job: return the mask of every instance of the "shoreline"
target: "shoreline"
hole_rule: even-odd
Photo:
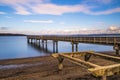
[[[51,56],[38,56],[40,57],[36,57],[24,58],[14,59],[0,60],[0,65],[2,65],[4,67],[7,65],[11,65],[13,66],[8,66],[7,68],[2,68],[1,70],[0,68],[0,80],[94,80],[99,79],[93,76],[85,69],[77,65],[72,63],[65,59],[63,63],[64,67],[62,71],[58,71],[58,63],[57,59],[56,59]],[[108,77],[108,80],[120,80],[120,75],[114,75],[116,76],[112,76]],[[111,61],[106,61],[106,62],[100,59],[99,64],[104,65],[109,63]],[[101,53],[111,53],[113,55],[111,51],[108,51],[104,52]],[[98,59],[94,58],[96,61],[94,62],[93,60],[94,64],[97,60]],[[10,68],[8,68],[8,67],[12,67]],[[15,67],[18,66],[20,67]],[[92,61],[92,58],[91,59]]]
[[[47,57],[52,55],[50,54],[48,55],[43,56],[39,56],[27,57],[15,58],[2,59],[0,59],[0,61],[11,60],[18,60],[25,59],[36,58]],[[101,53],[110,55],[116,56],[115,53],[115,51],[113,50],[109,50],[111,51],[97,51],[97,53]],[[64,52],[63,51],[63,53],[64,53]],[[109,53],[110,53],[111,54],[109,54]],[[114,53],[114,54],[113,55],[113,53]]]

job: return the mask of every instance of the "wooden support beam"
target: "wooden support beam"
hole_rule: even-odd
[[[72,41],[71,45],[72,43],[72,52],[74,52],[74,43]]]
[[[107,80],[107,76],[110,76],[116,74],[120,74],[120,62],[119,64],[115,64],[106,66],[101,66],[88,62],[82,60],[74,57],[71,57],[70,55],[74,53],[72,53],[65,53],[61,54],[52,54],[53,57],[57,58],[59,62],[59,66],[58,66],[61,71],[63,67],[62,62],[63,62],[63,58],[65,58],[69,60],[71,62],[81,66],[85,68],[87,68],[87,70],[91,72],[94,76],[99,77],[103,78],[101,79],[103,80]],[[120,61],[120,58],[118,57],[111,56],[97,53],[93,53],[89,51],[90,52],[78,52],[80,53],[76,52],[77,53],[73,52],[76,54],[80,55],[78,54],[91,55],[89,56],[94,55],[102,57],[106,57],[118,60]]]
[[[77,58],[69,56],[70,55],[60,54],[59,55],[66,58],[77,62],[81,64],[90,68],[100,67],[101,66],[88,62],[87,62]]]
[[[58,53],[58,41],[56,41],[56,53]]]
[[[104,54],[92,52],[90,52],[88,50],[87,54],[90,54],[101,57],[102,58],[110,60],[117,62],[120,62],[120,57],[117,57]]]
[[[42,40],[42,46],[44,50],[44,40]]]
[[[78,43],[74,44],[76,45],[76,52],[78,52]]]
[[[113,65],[112,65],[100,67],[88,69],[93,75],[97,77],[100,76],[110,76],[116,74],[120,74],[120,64],[115,64]]]

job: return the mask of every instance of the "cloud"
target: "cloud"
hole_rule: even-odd
[[[47,33],[52,34],[65,34],[63,35],[67,34],[65,35],[74,34],[111,34],[120,33],[120,27],[112,26],[111,26],[106,29],[90,29],[86,28],[80,29],[76,29],[72,30],[68,29],[60,30],[54,30],[56,31],[52,30],[47,30],[42,32],[42,34],[47,34],[45,33],[49,34]]]
[[[111,26],[106,29],[90,29],[86,28],[80,29],[73,29],[73,30],[71,29],[57,30],[48,29],[50,30],[44,30],[38,31],[40,30],[36,31],[31,30],[33,31],[24,31],[18,30],[8,29],[5,27],[0,27],[0,33],[16,33],[20,34],[21,33],[31,35],[43,35],[41,34],[46,35],[52,34],[56,35],[61,34],[59,35],[64,35],[79,34],[113,34],[117,33],[118,34],[119,33],[120,35],[120,27],[112,26]]]
[[[26,4],[30,4],[31,3],[32,4],[45,2],[47,0],[0,0],[0,3],[2,3],[10,5],[15,5],[22,4],[22,5]]]
[[[27,15],[32,14],[30,13],[32,12],[28,11],[29,7],[28,5],[33,6],[34,4],[43,3],[41,2],[45,2],[48,0],[0,0],[0,3],[7,5],[11,7],[15,10],[17,11],[15,12],[16,14]]]
[[[115,8],[104,11],[96,12],[91,12],[93,11],[88,12],[88,14],[95,15],[104,15],[109,14],[116,13],[120,12],[120,7],[116,8]]]
[[[97,9],[95,4],[93,5],[92,6],[87,4],[88,3],[95,3],[108,4],[112,3],[113,0],[85,0],[83,1],[84,3],[73,5],[60,5],[54,4],[51,2],[50,1],[52,0],[0,0],[0,3],[8,6],[13,8],[16,11],[13,13],[23,15],[39,14],[43,14],[56,15],[61,15],[67,13],[84,13],[90,15],[104,15],[109,14],[116,13],[120,12],[120,7],[118,7],[111,9],[107,9],[104,11],[99,11],[95,12],[91,10],[98,9],[98,6]],[[1,14],[3,14],[2,11]]]
[[[13,1],[7,0],[0,0],[0,3],[2,3],[11,7],[17,12],[14,13],[23,15],[38,14],[44,14],[57,15],[61,15],[65,13],[72,13],[81,12],[85,13],[89,12],[89,8],[91,8],[91,7],[84,5],[80,4],[82,5],[78,4],[80,5],[76,4],[78,5],[58,5],[46,2],[49,0],[11,0]]]
[[[89,11],[89,7],[82,5],[77,5],[69,6],[65,5],[67,6],[63,6],[52,4],[39,4],[35,6],[31,6],[32,10],[33,11],[38,14],[46,14],[57,15],[61,15],[65,13],[71,13],[80,12],[84,12],[84,13],[88,11]]]
[[[14,9],[17,11],[14,13],[18,14],[25,15],[29,15],[32,14],[28,11],[27,10],[27,9],[21,6],[16,6]]]
[[[7,14],[4,12],[0,12],[0,14]]]
[[[120,28],[115,26],[110,26],[108,29],[108,30],[113,31],[120,30]]]
[[[43,23],[48,24],[53,23],[53,20],[24,20],[24,22],[35,23]]]

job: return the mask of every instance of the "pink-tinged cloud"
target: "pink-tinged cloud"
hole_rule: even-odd
[[[27,10],[27,9],[21,6],[16,6],[15,8],[16,12],[14,13],[24,15],[29,15],[32,14],[28,11]]]
[[[80,12],[84,12],[89,11],[89,8],[87,6],[81,5],[80,5],[66,6],[68,5],[64,6],[63,6],[52,4],[39,4],[35,6],[31,6],[32,11],[38,14],[46,14],[57,15],[61,15],[65,13],[71,13]]]
[[[84,13],[90,15],[105,15],[115,13],[119,13],[120,11],[120,7],[115,8],[111,9],[108,9],[104,11],[99,11],[95,12],[91,10],[96,9],[96,7],[95,6],[91,6],[84,3],[74,5],[61,5],[53,4],[49,1],[51,0],[0,0],[0,3],[3,4],[4,4],[11,7],[17,12],[14,13],[22,15],[38,14],[42,14],[57,15],[61,15],[67,13]],[[86,0],[83,2],[87,1],[88,2],[96,2],[101,3],[99,2],[106,4],[110,3],[114,0]]]

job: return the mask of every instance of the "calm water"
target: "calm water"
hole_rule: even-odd
[[[52,45],[52,41],[48,41],[48,52],[45,51],[39,48],[27,43],[27,40],[25,36],[0,36],[0,59],[5,59],[20,58],[28,57],[43,56],[50,55],[53,50]],[[91,50],[100,51],[106,51],[113,50],[113,47],[111,46],[95,45],[91,44],[85,44],[79,43],[79,51]],[[58,45],[59,49],[58,48],[59,52],[71,52],[72,49],[71,44],[70,42],[63,42],[59,41]]]

